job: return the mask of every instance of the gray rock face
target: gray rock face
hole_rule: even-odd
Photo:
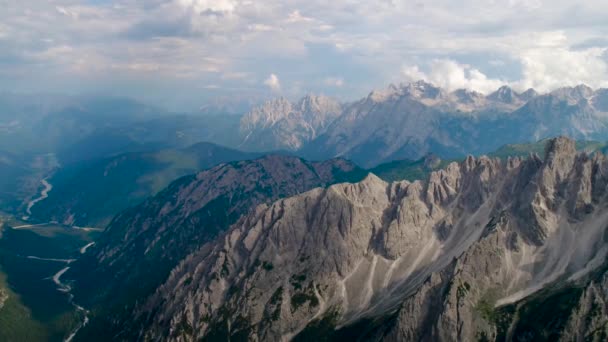
[[[369,96],[346,107],[340,116],[328,127],[326,131],[302,149],[303,155],[313,158],[340,156],[350,159],[363,166],[372,167],[381,163],[399,159],[417,160],[430,152],[445,158],[450,158],[468,153],[477,154],[489,153],[505,144],[538,141],[545,138],[563,135],[576,139],[597,140],[602,141],[608,139],[607,97],[604,90],[595,91],[583,85],[571,88],[562,88],[548,94],[540,95],[531,89],[520,94],[505,86],[488,96],[464,89],[448,92],[423,82],[397,86],[391,85],[387,89],[371,92]]]
[[[147,321],[142,333],[149,339],[194,340],[221,336],[254,340],[289,340],[310,331],[306,328],[323,320],[338,329],[345,329],[365,319],[389,320],[376,337],[391,340],[473,340],[484,337],[494,339],[503,333],[497,318],[498,309],[523,301],[553,284],[582,281],[602,264],[608,250],[603,238],[608,222],[605,191],[608,183],[608,160],[602,155],[576,154],[574,141],[564,138],[550,140],[543,160],[534,154],[526,159],[517,158],[506,160],[470,157],[432,174],[427,181],[387,183],[372,175],[357,184],[338,184],[325,189],[317,189],[267,205],[258,206],[255,212],[240,219],[223,237],[191,254],[173,270],[168,280],[138,311],[137,316]],[[588,290],[589,301],[600,300],[596,291]],[[584,312],[586,303],[582,297],[579,312]],[[573,315],[568,324],[577,325],[577,316]]]
[[[324,132],[327,127],[341,112],[341,105],[334,99],[323,96],[308,95],[296,103],[292,103],[284,98],[269,101],[246,114],[241,120],[239,134],[241,138],[240,148],[246,150],[265,151],[286,149],[287,150],[297,150],[320,134]]]
[[[64,277],[75,280],[74,292],[77,302],[103,312],[91,323],[106,319],[104,330],[108,330],[118,319],[109,315],[116,314],[116,307],[122,310],[154,292],[156,288],[165,281],[170,272],[182,259],[202,245],[219,235],[240,217],[259,205],[297,194],[317,187],[348,180],[360,180],[364,175],[363,171],[348,161],[337,159],[320,162],[308,162],[296,157],[271,155],[259,159],[223,164],[173,182],[169,187],[140,205],[123,212],[116,217],[89,252],[72,265]],[[118,323],[129,325],[130,321]]]

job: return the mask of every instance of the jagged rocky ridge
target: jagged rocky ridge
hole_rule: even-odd
[[[608,219],[606,188],[608,184],[608,160],[601,154],[576,153],[574,142],[565,137],[549,141],[544,157],[512,158],[505,160],[472,157],[431,174],[427,181],[387,183],[372,175],[357,184],[342,184],[317,189],[267,205],[261,205],[252,213],[240,219],[224,236],[192,253],[173,270],[169,278],[137,311],[142,337],[153,340],[190,340],[224,338],[258,340],[308,339],[315,334],[337,339],[355,328],[358,338],[376,340],[456,340],[536,338],[542,340],[557,336],[567,341],[574,331],[579,336],[605,336],[606,330],[606,281],[601,270],[608,250],[605,235]],[[524,321],[518,319],[555,296],[556,291],[575,287],[579,289],[570,306],[556,305],[564,319],[560,325],[539,322],[538,332],[527,329]]]
[[[299,149],[325,131],[327,127],[341,112],[341,105],[337,100],[324,96],[308,95],[293,103],[282,97],[274,100],[268,101],[262,105],[254,108],[240,119],[239,134],[241,141],[238,147],[244,150],[253,151],[286,150],[295,150]]]
[[[437,154],[444,158],[459,157],[468,154],[476,155],[490,152],[507,143],[536,141],[545,138],[563,135],[582,140],[608,140],[608,115],[606,111],[607,93],[602,89],[595,91],[583,85],[575,87],[562,88],[550,93],[541,95],[531,90],[519,94],[506,86],[487,96],[476,92],[463,89],[450,92],[421,81],[371,92],[367,97],[346,106],[340,115],[327,128],[323,133],[302,148],[299,153],[310,159],[339,156],[347,158],[362,166],[369,167],[393,160],[404,159],[416,160],[429,153]]]
[[[309,162],[293,156],[269,155],[255,160],[226,163],[174,181],[169,187],[144,202],[117,215],[105,231],[85,255],[72,264],[64,279],[73,279],[75,301],[95,311],[91,323],[82,333],[84,339],[116,338],[116,334],[130,324],[130,306],[152,293],[167,277],[171,269],[190,253],[225,230],[240,217],[260,204],[272,202],[280,198],[292,196],[314,188],[345,181],[359,181],[365,176],[365,172],[350,162],[340,159],[334,159],[322,162]]]

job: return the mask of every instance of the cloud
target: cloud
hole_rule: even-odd
[[[432,61],[429,66],[430,69],[428,73],[423,72],[416,66],[403,67],[402,72],[405,80],[409,81],[424,80],[448,90],[454,90],[463,88],[475,90],[484,93],[488,93],[495,90],[505,83],[504,81],[488,78],[485,74],[469,65],[464,64],[460,64],[452,60],[446,59],[437,59]]]
[[[281,85],[278,76],[275,74],[273,73],[269,75],[269,76],[264,82],[265,85],[269,87],[272,91],[277,92],[279,92],[281,89]]]
[[[289,13],[287,20],[287,22],[291,23],[306,22],[313,22],[314,20],[313,18],[307,17],[302,15],[299,10],[294,10],[293,12]]]
[[[78,92],[110,89],[126,96],[140,96],[200,100],[200,89],[204,84],[220,86],[214,93],[229,98],[236,93],[251,96],[268,96],[267,86],[290,95],[297,90],[328,93],[351,100],[392,82],[423,78],[450,88],[465,87],[486,91],[503,82],[522,88],[530,86],[546,92],[560,86],[586,83],[594,87],[607,86],[608,1],[587,1],[574,4],[568,0],[464,0],[456,2],[447,0],[412,1],[292,0],[213,0],[93,1],[56,0],[52,1],[4,1],[0,17],[0,90]],[[264,83],[270,72],[281,76],[282,86],[278,80]],[[348,75],[348,87],[341,78],[328,75]]]
[[[333,77],[329,77],[324,80],[324,84],[328,86],[335,87],[342,87],[344,84],[344,80],[341,78]]]
[[[493,91],[501,85],[506,84],[518,90],[524,90],[532,88],[542,92],[547,92],[560,87],[585,84],[594,88],[608,87],[608,46],[602,47],[593,46],[589,47],[579,45],[573,46],[563,31],[555,31],[513,36],[505,38],[503,42],[493,47],[495,51],[503,54],[506,58],[497,63],[495,59],[488,60],[488,65],[500,70],[505,70],[509,64],[504,60],[510,60],[516,63],[520,72],[511,74],[509,78],[490,77],[472,65],[457,62],[452,59],[433,59],[429,62],[420,64],[406,64],[401,69],[403,77],[407,82],[421,79],[449,89],[468,88],[483,92]]]
[[[229,13],[234,11],[236,7],[236,2],[229,0],[176,0],[176,3],[184,8],[193,10],[197,14],[213,12],[211,13]]]
[[[57,12],[58,12],[73,19],[77,19],[79,15],[78,16],[78,12],[77,12],[61,6],[57,6],[56,8]]]
[[[534,88],[541,91],[548,91],[558,87],[569,86],[574,86],[580,84],[586,84],[594,88],[604,87],[608,87],[608,65],[604,57],[608,48],[592,48],[574,51],[561,47],[562,48],[544,49],[534,49],[523,51],[520,55],[521,61],[523,68],[522,79],[516,83],[521,88]]]

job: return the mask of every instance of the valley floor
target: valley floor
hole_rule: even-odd
[[[5,327],[0,332],[0,341],[69,341],[77,329],[86,322],[86,310],[72,303],[68,285],[61,282],[61,275],[74,260],[93,244],[93,239],[100,233],[96,230],[78,229],[49,223],[37,224],[27,224],[6,216],[0,223],[0,300],[0,326]]]

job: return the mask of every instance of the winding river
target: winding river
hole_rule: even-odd
[[[89,311],[74,302],[74,295],[72,294],[70,285],[63,283],[61,280],[62,275],[70,269],[70,264],[76,259],[62,259],[40,258],[33,256],[29,256],[27,258],[51,261],[64,262],[68,265],[60,270],[52,276],[52,280],[56,285],[58,290],[67,294],[69,303],[76,309],[76,312],[82,314],[83,319],[69,335],[64,341],[67,342],[71,342],[79,330],[88,324],[89,320]],[[35,204],[47,198],[49,193],[54,188],[47,178],[41,179],[41,182],[44,187],[41,191],[39,196],[31,200],[28,204],[26,210],[27,216],[22,217],[25,220],[29,220],[29,218],[32,214],[31,210]],[[82,254],[86,253],[87,249],[95,243],[91,242],[80,248],[79,252]],[[12,227],[16,229],[20,229],[38,226],[35,224]],[[76,229],[91,230],[97,230],[97,228],[83,227],[71,227]],[[45,225],[49,223],[41,223],[40,225]]]
[[[53,188],[52,184],[47,181],[48,177],[43,179],[42,178],[41,182],[44,187],[41,191],[39,196],[33,199],[28,203],[26,211],[27,215],[28,216],[23,216],[24,220],[28,220],[32,213],[31,212],[32,207],[37,203],[47,198],[48,198],[48,194],[52,189]]]
[[[52,278],[53,281],[56,285],[59,291],[64,292],[68,295],[68,300],[71,305],[75,308],[78,313],[82,314],[83,318],[81,323],[79,323],[76,327],[64,341],[65,342],[71,342],[79,330],[88,324],[89,320],[88,313],[89,315],[89,311],[74,302],[74,296],[71,292],[71,286],[62,282],[61,279],[62,275],[66,273],[70,268],[69,264],[75,260],[69,259],[65,261],[68,266],[65,267],[58,271]],[[95,242],[91,242],[84,246],[80,249],[80,253],[84,254],[88,248],[92,246]]]

